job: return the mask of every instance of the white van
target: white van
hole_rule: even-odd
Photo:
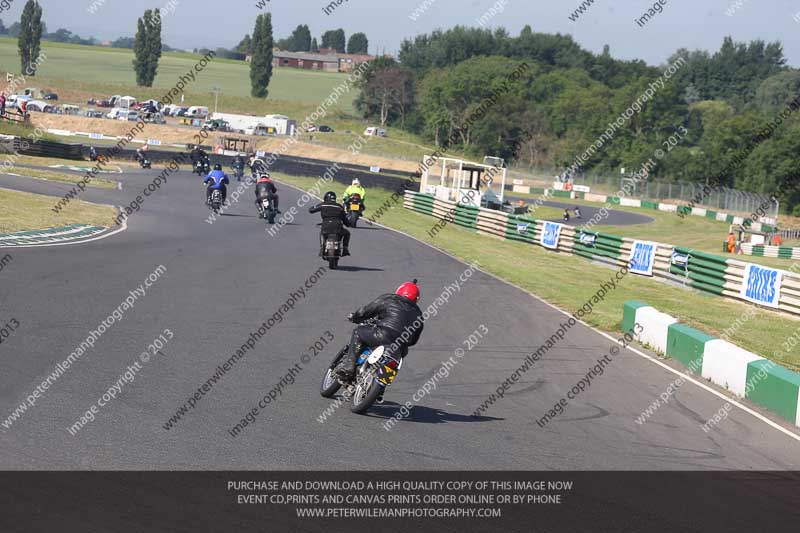
[[[187,111],[185,115],[186,117],[195,118],[200,118],[204,119],[208,117],[209,111],[207,107],[199,106],[191,106]]]
[[[376,127],[368,127],[363,134],[365,136],[370,136],[387,137],[386,131],[384,129]]]

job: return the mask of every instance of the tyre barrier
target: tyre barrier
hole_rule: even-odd
[[[732,344],[726,340],[715,338],[688,326],[642,302],[631,300],[623,304],[623,331],[631,331],[637,322],[642,329],[636,336],[637,340],[659,353],[676,360],[686,367],[691,373],[696,374],[768,410],[800,428],[800,374]]]
[[[616,267],[631,266],[631,257],[640,251],[643,244],[653,248],[650,274],[654,279],[687,289],[695,289],[728,299],[755,304],[778,311],[800,316],[800,275],[794,272],[770,268],[670,244],[638,241],[630,238],[582,229],[567,225],[499,211],[458,205],[454,202],[440,199],[428,194],[406,191],[404,198],[404,207],[480,233],[522,243],[542,246],[542,233],[546,223],[551,228],[558,226],[557,238],[548,248],[557,253],[576,255],[597,263]]]

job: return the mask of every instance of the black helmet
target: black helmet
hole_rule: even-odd
[[[214,165],[214,170],[222,170],[222,168],[221,163],[220,165],[219,163]]]
[[[327,202],[336,202],[336,193],[332,191],[329,191],[325,193],[324,197],[324,201]]]

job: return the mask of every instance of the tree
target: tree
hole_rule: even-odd
[[[21,71],[24,75],[35,76],[36,70],[38,66],[37,62],[40,54],[40,49],[43,26],[41,21],[42,13],[42,9],[38,2],[34,0],[29,0],[24,7],[20,22],[20,31],[18,39],[18,47],[21,64]]]
[[[347,45],[347,53],[352,54],[368,54],[368,41],[367,37],[364,33],[358,32],[360,33],[354,33],[349,39]]]
[[[336,50],[338,52],[344,53],[346,49],[346,39],[344,29],[339,29],[337,30],[330,30],[325,32],[322,37],[322,48],[327,48]]]
[[[9,37],[14,38],[18,38],[21,32],[22,28],[19,22],[14,22],[8,29],[8,33]]]
[[[137,24],[137,31],[134,41],[134,56],[133,64],[138,86],[151,87],[155,78],[162,51],[161,36],[161,18],[159,9],[154,10],[145,10],[143,17],[139,18]]]
[[[414,101],[414,90],[413,77],[409,69],[397,63],[392,58],[380,57],[373,60],[359,83],[361,91],[355,102],[356,108],[361,111],[365,118],[377,118],[383,127],[391,120],[399,119],[402,127]]]
[[[309,27],[306,25],[298,25],[288,40],[288,45],[286,49],[290,51],[294,51],[307,52],[311,50],[311,33]]]
[[[235,49],[238,52],[242,54],[250,54],[252,51],[252,42],[249,34],[246,34],[244,38],[240,42]]]
[[[311,44],[310,52],[318,53],[319,51],[319,47],[318,42],[316,38],[313,38]]]
[[[120,37],[112,42],[111,45],[112,48],[117,48],[132,49],[134,46],[135,40],[131,37]]]
[[[8,33],[8,30],[5,26],[1,18],[0,20],[0,35],[4,35]]]
[[[763,81],[756,91],[754,101],[757,108],[766,115],[771,116],[776,114],[795,98],[800,94],[800,70],[790,70],[772,76]]]
[[[252,59],[250,64],[251,96],[259,98],[266,98],[268,95],[268,88],[272,74],[273,48],[273,35],[271,13],[259,14],[256,19],[252,40]]]

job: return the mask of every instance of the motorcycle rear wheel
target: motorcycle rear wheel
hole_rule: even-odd
[[[356,414],[363,414],[372,406],[383,391],[384,387],[377,383],[375,377],[375,369],[373,368],[357,375],[355,389],[353,395],[353,405],[350,411]]]

